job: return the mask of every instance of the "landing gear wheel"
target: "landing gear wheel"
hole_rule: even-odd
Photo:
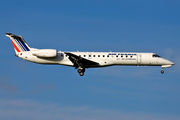
[[[84,73],[85,72],[85,68],[84,68],[80,71]]]
[[[161,71],[162,75],[164,72],[162,69]]]
[[[78,72],[80,76],[83,76],[85,71],[85,68],[80,68],[76,71]]]
[[[81,77],[82,76],[84,75],[84,72],[81,72],[79,73]]]
[[[82,72],[82,69],[79,69],[77,70],[79,74],[80,73]]]

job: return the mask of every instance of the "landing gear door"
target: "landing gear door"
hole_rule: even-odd
[[[141,64],[142,60],[142,58],[140,54],[138,54],[137,57],[137,63],[140,64]]]

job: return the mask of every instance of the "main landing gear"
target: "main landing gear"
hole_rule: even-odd
[[[76,71],[78,72],[80,76],[83,76],[85,71],[85,68],[80,68]]]

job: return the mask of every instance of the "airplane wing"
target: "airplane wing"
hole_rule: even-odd
[[[88,68],[90,66],[99,66],[99,63],[86,59],[72,53],[68,52],[63,52],[68,55],[70,60],[74,65],[75,68],[81,67],[84,68],[84,67]]]

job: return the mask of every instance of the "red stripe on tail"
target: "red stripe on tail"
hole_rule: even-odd
[[[14,47],[17,52],[21,52],[12,40],[11,40]]]

